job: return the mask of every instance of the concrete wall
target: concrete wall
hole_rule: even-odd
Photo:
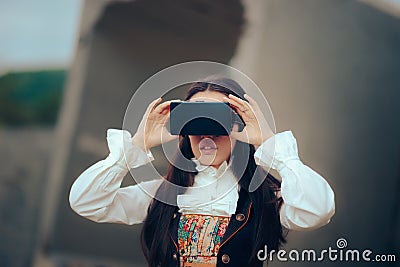
[[[400,77],[398,73],[400,66],[400,20],[381,11],[358,1],[342,0],[320,1],[314,0],[292,1],[288,0],[248,1],[241,3],[234,1],[153,1],[132,2],[86,1],[83,14],[94,14],[90,22],[83,23],[76,61],[73,67],[66,99],[57,134],[62,146],[54,159],[54,166],[50,174],[52,185],[44,220],[41,231],[40,255],[46,254],[60,264],[84,261],[116,266],[117,262],[121,264],[144,266],[138,235],[142,226],[129,226],[97,224],[79,217],[70,210],[67,199],[71,183],[87,167],[108,154],[105,139],[106,128],[121,127],[124,111],[135,89],[147,78],[164,67],[190,60],[208,60],[230,63],[250,76],[262,89],[272,108],[278,131],[291,129],[298,141],[301,160],[326,177],[336,193],[337,212],[329,225],[313,232],[290,233],[287,248],[314,248],[318,250],[336,246],[336,239],[346,237],[350,248],[370,249],[377,253],[393,253],[399,250],[398,194],[400,190],[399,177],[400,157],[398,153],[400,130]],[[311,263],[289,263],[284,266],[307,266]],[[132,180],[128,176],[124,184],[131,184]],[[339,263],[325,262],[323,267]],[[271,266],[279,266],[284,263],[273,262]]]

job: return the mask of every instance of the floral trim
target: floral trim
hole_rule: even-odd
[[[230,217],[226,217],[194,214],[181,215],[178,227],[178,245],[181,258],[181,265],[182,267],[184,262],[203,263],[216,264],[216,257],[218,253],[221,242],[230,221]]]

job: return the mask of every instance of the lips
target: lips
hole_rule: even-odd
[[[202,150],[214,150],[218,148],[207,146],[199,148]]]
[[[213,152],[218,149],[215,143],[212,139],[208,138],[205,138],[201,140],[199,144],[199,148],[201,151],[208,152]]]

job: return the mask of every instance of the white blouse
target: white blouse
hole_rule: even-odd
[[[155,193],[162,182],[162,179],[140,182],[138,184],[121,188],[122,181],[130,168],[136,168],[155,159],[150,151],[146,152],[132,144],[129,131],[116,129],[107,129],[107,141],[110,152],[107,158],[92,165],[81,174],[72,185],[69,197],[71,208],[78,214],[96,222],[120,223],[129,225],[142,223],[147,215],[147,209]],[[288,229],[295,230],[311,230],[327,224],[335,212],[334,192],[324,178],[309,167],[303,164],[298,155],[297,142],[290,130],[276,134],[267,140],[256,150],[254,157],[257,164],[264,168],[272,168],[278,171],[281,181],[281,194],[283,201],[280,211],[280,219],[283,226]],[[217,169],[211,166],[203,166],[197,159],[193,158],[198,172],[194,179],[194,186],[188,188],[184,194],[177,196],[177,204],[181,213],[186,214],[206,214],[218,216],[229,216],[235,213],[240,187],[230,168],[226,161]]]

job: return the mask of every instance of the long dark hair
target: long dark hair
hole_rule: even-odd
[[[248,190],[250,182],[253,176],[265,178],[262,184],[254,191],[249,193],[249,197],[253,204],[252,207],[254,213],[256,228],[253,237],[254,238],[252,256],[247,263],[255,262],[257,251],[267,245],[269,251],[278,249],[286,240],[279,218],[279,209],[282,203],[282,198],[276,196],[276,192],[280,190],[280,182],[274,177],[261,168],[257,168],[254,158],[255,146],[243,142],[237,141],[232,154],[232,170],[238,179],[241,190]],[[184,193],[185,189],[173,189],[164,181],[156,192],[156,196],[152,201],[148,209],[148,215],[144,222],[141,237],[141,241],[142,249],[150,267],[156,267],[163,262],[167,262],[170,254],[168,250],[170,243],[169,227],[174,214],[177,210],[176,205],[172,205],[161,202],[159,196],[164,198],[168,197],[168,203],[176,203],[176,195]],[[180,136],[179,145],[181,153],[178,153],[174,160],[174,164],[170,164],[165,179],[170,182],[183,187],[193,186],[194,178],[197,173],[194,162],[189,160],[194,157],[190,144],[189,136]],[[232,79],[214,76],[192,84],[189,88],[186,95],[185,100],[189,100],[196,93],[208,90],[217,91],[226,95],[232,94],[243,99],[245,93],[242,87]],[[179,166],[184,169],[190,171],[184,171],[174,166]],[[241,165],[247,162],[244,171]]]

